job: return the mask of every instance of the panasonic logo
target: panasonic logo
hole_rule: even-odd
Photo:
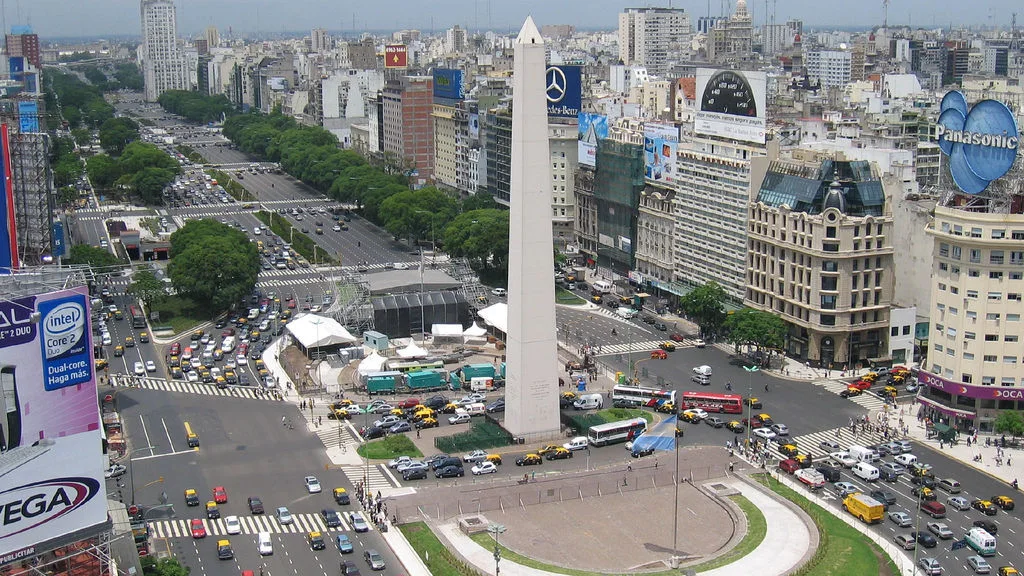
[[[941,124],[936,125],[938,139],[945,139],[947,142],[1010,149],[1016,149],[1019,144],[1019,138],[995,134],[986,134],[957,130],[950,130]]]
[[[83,506],[99,493],[100,485],[96,479],[85,477],[71,477],[50,479],[13,488],[0,492],[0,542],[4,539],[38,527],[68,514]]]

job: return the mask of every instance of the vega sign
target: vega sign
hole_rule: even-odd
[[[943,96],[936,133],[939,147],[949,159],[949,170],[956,185],[966,194],[977,194],[983,192],[991,182],[1001,177],[1009,171],[1016,159],[1020,142],[1019,130],[1014,115],[1004,103],[993,100],[982,100],[969,109],[964,95],[958,91],[952,91]]]

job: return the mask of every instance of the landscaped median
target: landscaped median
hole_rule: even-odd
[[[227,173],[219,170],[210,169],[205,172],[212,178],[231,196],[237,201],[242,202],[249,202],[257,200],[256,196],[245,188]]]
[[[265,211],[258,211],[254,215],[278,236],[289,243],[293,249],[311,263],[333,265],[337,261],[329,255],[326,250],[315,249],[316,243],[307,235],[295,229],[291,223],[283,216]]]

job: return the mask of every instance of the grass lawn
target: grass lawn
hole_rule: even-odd
[[[603,422],[614,422],[633,418],[642,417],[649,423],[653,420],[654,416],[651,412],[638,409],[614,408],[598,410],[593,414],[605,421]]]
[[[151,327],[155,330],[159,327],[168,326],[178,335],[192,330],[196,326],[212,319],[212,313],[188,298],[177,296],[166,296],[158,302],[154,302],[150,308],[150,312],[159,312],[159,320],[150,320]]]
[[[734,549],[720,557],[702,564],[685,568],[686,571],[692,570],[698,573],[727,565],[752,552],[764,540],[766,533],[766,521],[763,515],[751,502],[741,495],[730,497],[743,511],[747,518],[748,528],[747,534]],[[607,576],[606,574],[552,565],[523,556],[502,546],[499,540],[499,546],[503,558],[519,564],[540,570],[573,576]],[[470,537],[477,543],[490,551],[494,549],[494,537],[489,533],[484,532]],[[645,576],[677,576],[682,572],[678,570],[667,570],[656,572],[644,572]]]
[[[575,294],[562,288],[556,287],[555,299],[557,304],[579,306],[585,304],[586,301]]]
[[[403,534],[422,559],[432,574],[437,575],[458,575],[475,576],[477,571],[469,567],[450,552],[444,546],[424,522],[417,522],[398,526]]]
[[[358,454],[369,459],[385,459],[389,460],[399,456],[405,455],[416,458],[424,456],[409,438],[403,435],[395,434],[382,439],[368,442],[361,446],[357,450]]]
[[[856,530],[828,511],[813,503],[795,491],[763,474],[755,475],[755,479],[778,494],[793,502],[807,513],[814,521],[818,529],[820,541],[818,549],[810,561],[799,571],[794,574],[800,575],[831,576],[853,576],[865,574],[894,575],[900,573],[894,562],[866,536]]]

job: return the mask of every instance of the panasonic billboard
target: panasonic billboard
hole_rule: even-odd
[[[965,96],[960,91],[950,91],[943,97],[936,132],[939,147],[948,158],[948,167],[955,184],[966,194],[977,194],[983,192],[991,182],[1005,175],[1015,162],[1020,144],[1019,130],[1014,115],[1004,103],[993,100],[982,100],[969,109]]]
[[[0,476],[0,565],[47,550],[47,542],[107,521],[102,450],[102,436],[92,349],[88,291],[83,287],[10,300],[0,300]]]

